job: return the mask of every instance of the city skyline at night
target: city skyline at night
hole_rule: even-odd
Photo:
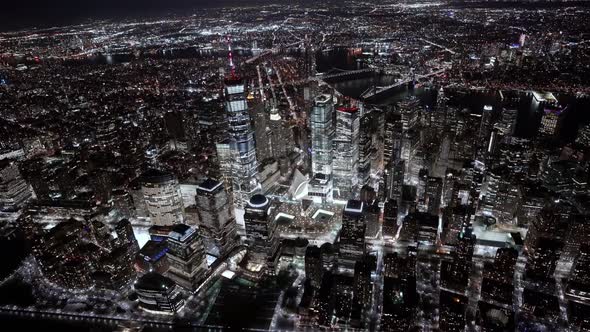
[[[283,1],[137,0],[76,2],[71,0],[35,1],[28,3],[9,2],[0,13],[0,249],[4,254],[0,275],[0,319],[6,330],[117,331],[462,331],[590,331],[590,30],[590,3],[583,1],[377,0]]]

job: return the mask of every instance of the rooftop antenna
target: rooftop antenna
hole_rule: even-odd
[[[233,56],[231,43],[231,39],[230,35],[227,35],[226,40],[227,38],[228,50],[228,58],[230,69],[230,74],[233,79],[236,76],[235,71],[235,66],[233,60]]]

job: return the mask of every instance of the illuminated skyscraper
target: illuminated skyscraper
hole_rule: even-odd
[[[268,124],[270,131],[271,154],[275,159],[279,160],[282,158],[287,157],[291,150],[293,139],[290,133],[290,129],[286,127],[284,122],[277,107],[273,106],[270,110],[269,120],[270,120]]]
[[[364,212],[364,204],[362,201],[354,200],[349,200],[344,209],[342,216],[342,228],[340,232],[339,247],[340,261],[346,263],[353,263],[361,258],[365,251],[365,236],[366,226]]]
[[[196,228],[183,224],[177,224],[173,226],[152,226],[149,231],[152,239],[158,241],[166,241],[168,249],[167,256],[170,266],[166,276],[172,279],[179,285],[187,289],[192,290],[196,289],[202,281],[207,270],[206,257],[201,237],[198,233]]]
[[[541,121],[540,133],[550,136],[556,135],[558,131],[558,126],[559,124],[561,111],[552,109],[545,109]]]
[[[184,304],[184,300],[180,291],[180,290],[174,281],[155,272],[151,272],[140,277],[134,286],[134,288],[138,296],[139,307],[149,312],[162,313],[174,313],[180,310]]]
[[[251,197],[246,207],[244,216],[247,240],[249,247],[249,262],[248,269],[254,272],[266,272],[273,275],[279,256],[280,240],[275,219],[275,212],[270,200],[264,195],[257,194]]]
[[[359,143],[360,113],[357,107],[339,107],[336,113],[336,130],[333,142],[333,152],[334,154],[333,167],[334,191],[338,198],[344,200],[355,198],[358,192],[358,175]]]
[[[426,183],[424,195],[424,204],[427,212],[434,215],[438,215],[441,202],[442,190],[443,182],[442,178],[428,176],[426,180]]]
[[[236,205],[240,206],[244,206],[251,195],[257,192],[260,188],[257,177],[257,162],[254,136],[254,132],[251,126],[246,97],[245,85],[241,78],[232,73],[225,81],[225,107],[229,125],[229,138],[224,144],[217,144],[218,157],[221,163],[226,165],[222,171],[227,179],[232,185]]]
[[[178,180],[174,174],[154,169],[152,169],[143,173],[141,177],[141,189],[149,217],[151,218],[153,224],[158,225],[171,225],[183,222],[184,216],[184,208]]]
[[[371,303],[373,287],[373,283],[371,279],[371,274],[375,271],[376,265],[376,260],[374,256],[366,255],[362,257],[362,259],[356,262],[354,266],[354,286],[353,315],[352,314],[353,319],[360,319],[364,321],[366,317],[364,315]],[[362,322],[360,326],[364,326]]]
[[[485,105],[483,108],[478,136],[480,142],[487,142],[487,139],[490,133],[492,121],[492,117],[493,107],[490,105]]]
[[[310,118],[311,136],[311,146],[312,170],[313,178],[310,182],[309,195],[315,198],[319,201],[332,201],[332,182],[333,142],[334,132],[333,117],[333,106],[332,97],[328,95],[320,95],[315,99]]]
[[[207,179],[197,186],[197,193],[196,198],[198,219],[200,227],[204,234],[212,240],[220,255],[227,253],[233,246],[237,244],[236,237],[236,223],[234,215],[233,203],[231,199],[231,195],[227,192],[221,182],[211,179]]]

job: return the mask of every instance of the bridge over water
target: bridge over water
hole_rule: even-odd
[[[418,81],[422,79],[441,74],[447,70],[447,67],[427,74],[419,75],[412,75],[409,77],[399,80],[392,84],[385,86],[377,87],[373,89],[368,89],[361,95],[361,99],[369,99],[386,92],[390,90],[409,83],[413,81]]]

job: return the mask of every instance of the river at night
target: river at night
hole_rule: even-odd
[[[481,113],[485,105],[492,105],[497,115],[502,108],[518,109],[518,114],[515,131],[516,137],[531,138],[535,136],[541,121],[543,109],[534,99],[531,93],[523,92],[504,92],[504,101],[499,92],[485,92],[465,89],[459,90],[444,91],[449,99],[448,106],[460,109],[466,109],[472,113]],[[586,97],[578,97],[570,95],[558,94],[555,95],[560,105],[565,111],[560,132],[560,138],[567,142],[574,139],[580,125],[590,122],[590,99]],[[371,102],[386,108],[411,96],[418,98],[424,106],[432,109],[436,104],[437,89],[429,86],[416,87],[400,86]],[[328,72],[333,69],[346,70],[353,70],[365,67],[363,56],[356,56],[346,49],[335,49],[328,52],[318,52],[316,59],[318,72]],[[362,93],[373,86],[384,86],[390,84],[394,81],[394,77],[385,75],[337,81],[330,84],[343,95],[358,99]]]

